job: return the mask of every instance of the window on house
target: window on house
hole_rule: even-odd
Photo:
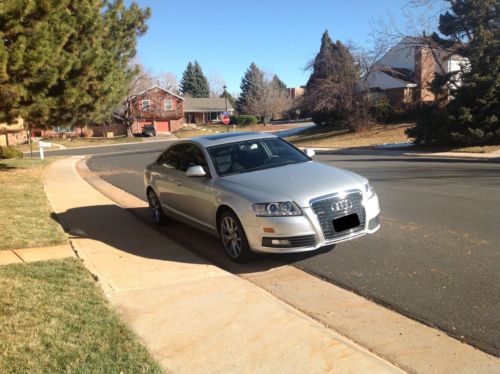
[[[172,107],[172,100],[164,100],[164,110],[170,110],[174,109]]]
[[[141,106],[142,110],[146,110],[149,109],[150,105],[150,100],[142,100]]]

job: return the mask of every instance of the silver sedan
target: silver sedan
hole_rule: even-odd
[[[144,178],[152,221],[156,224],[163,224],[168,216],[218,235],[227,255],[234,261],[246,261],[253,252],[268,252],[277,253],[309,251],[331,244],[356,238],[379,229],[379,203],[377,195],[367,179],[352,172],[313,161],[314,151],[309,148],[303,152],[276,136],[263,133],[225,133],[176,142],[167,148],[154,163],[147,166]]]

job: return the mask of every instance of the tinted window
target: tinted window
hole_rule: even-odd
[[[164,152],[157,162],[159,164],[165,167],[175,169],[185,173],[189,167],[197,165],[202,166],[206,173],[210,176],[209,168],[205,157],[201,149],[193,144],[186,143],[175,145]]]
[[[307,156],[297,149],[281,139],[277,138],[271,139],[262,139],[226,144],[209,148],[209,153],[211,157],[218,174],[222,176],[226,175],[282,166],[293,163],[305,162],[310,160]]]

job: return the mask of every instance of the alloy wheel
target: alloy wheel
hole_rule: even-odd
[[[231,258],[236,259],[241,255],[242,245],[242,240],[241,235],[238,224],[231,216],[225,216],[221,223],[221,235],[223,244],[226,251]]]

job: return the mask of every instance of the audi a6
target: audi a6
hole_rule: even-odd
[[[210,232],[218,236],[227,255],[233,260],[239,262],[249,259],[253,252],[283,253],[315,250],[324,246],[356,238],[379,230],[379,200],[370,182],[365,178],[350,171],[326,165],[313,160],[314,150],[308,149],[301,151],[277,136],[265,133],[225,133],[176,142],[171,145],[151,164],[146,167],[144,178],[150,213],[153,222],[161,226],[169,217],[179,220]]]

